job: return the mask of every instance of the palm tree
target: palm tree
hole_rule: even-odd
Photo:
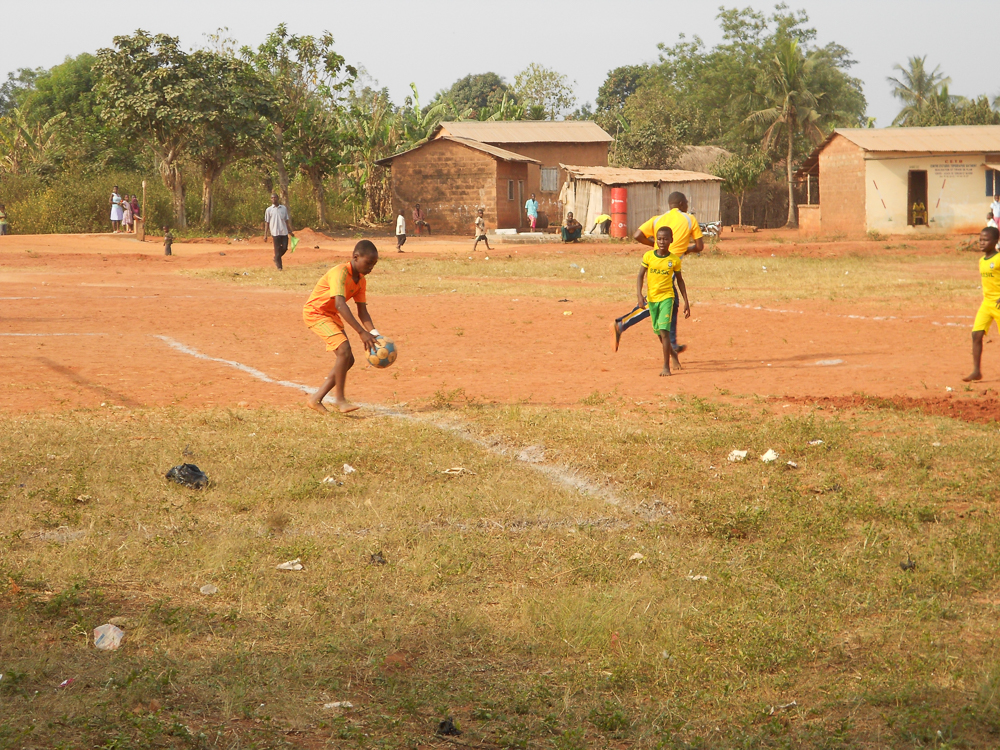
[[[909,57],[907,69],[898,64],[893,67],[901,73],[900,78],[888,77],[887,81],[892,85],[893,96],[904,102],[904,107],[894,120],[892,125],[905,125],[913,121],[931,101],[939,97],[942,89],[946,89],[951,80],[942,73],[938,65],[933,71],[927,72],[926,55],[919,57]]]
[[[796,137],[800,132],[817,143],[822,140],[823,134],[818,125],[820,115],[817,110],[822,94],[814,94],[809,89],[809,82],[815,68],[825,61],[815,53],[805,56],[794,39],[784,39],[779,42],[774,57],[764,68],[761,92],[755,98],[762,99],[765,106],[752,112],[745,120],[749,123],[768,126],[763,136],[762,146],[765,151],[784,133],[786,141],[786,165],[788,185],[788,215],[786,227],[797,228],[792,179]]]

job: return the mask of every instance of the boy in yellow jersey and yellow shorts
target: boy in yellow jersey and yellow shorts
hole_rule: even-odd
[[[690,317],[690,308],[685,285],[681,272],[681,257],[668,252],[674,235],[669,227],[663,226],[656,231],[656,249],[644,253],[637,279],[637,299],[638,307],[648,309],[654,332],[660,339],[663,352],[664,366],[660,376],[671,376],[670,362],[671,357],[679,368],[677,353],[671,343],[670,337],[674,318],[673,312],[677,301],[675,297],[674,282],[683,298],[685,318]],[[648,294],[643,295],[643,286],[645,280]]]
[[[973,372],[962,380],[966,382],[982,380],[980,369],[984,337],[995,320],[1000,329],[1000,254],[997,250],[997,245],[1000,240],[1000,231],[995,227],[986,227],[981,232],[979,238],[979,246],[984,255],[979,262],[979,267],[983,291],[983,299],[974,321],[972,336]]]
[[[333,368],[322,385],[306,402],[309,407],[321,413],[328,413],[322,401],[330,391],[334,389],[334,402],[340,413],[352,412],[360,407],[347,401],[345,394],[346,375],[355,362],[349,341],[344,331],[346,321],[358,334],[365,349],[369,351],[374,347],[378,335],[367,309],[366,292],[366,277],[374,268],[378,261],[378,251],[370,240],[362,240],[355,246],[351,261],[332,268],[319,280],[303,309],[303,319],[308,328],[325,341],[327,350],[336,352],[336,360]],[[357,318],[352,314],[346,302],[353,298],[358,312]]]

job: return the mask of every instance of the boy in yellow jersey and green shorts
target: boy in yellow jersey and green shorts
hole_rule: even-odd
[[[979,238],[979,246],[984,255],[979,262],[979,267],[983,291],[983,300],[975,318],[972,335],[973,372],[962,380],[966,382],[982,380],[980,369],[984,337],[995,320],[1000,329],[1000,254],[997,250],[997,245],[1000,240],[1000,231],[995,227],[986,227],[981,232]]]
[[[634,235],[636,242],[655,248],[655,237],[659,228],[665,226],[671,229],[673,238],[669,251],[673,255],[682,256],[689,252],[700,253],[704,247],[703,236],[696,218],[687,212],[689,207],[686,196],[679,192],[673,192],[668,197],[668,212],[650,219],[641,225]],[[618,351],[621,336],[624,331],[648,317],[648,311],[643,308],[637,308],[612,322],[613,350]],[[677,341],[677,309],[675,305],[670,335],[672,345],[678,354],[687,349],[686,345],[679,345]]]
[[[671,376],[670,362],[671,357],[679,368],[677,353],[671,343],[670,336],[673,327],[674,313],[676,302],[674,287],[675,281],[678,290],[683,297],[685,319],[691,315],[685,284],[681,272],[681,257],[668,252],[674,235],[669,227],[663,226],[656,231],[656,249],[644,253],[637,279],[637,299],[638,307],[647,307],[654,331],[660,339],[663,352],[664,366],[660,376]],[[643,286],[645,280],[648,294],[643,295]]]

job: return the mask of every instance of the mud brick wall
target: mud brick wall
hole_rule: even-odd
[[[490,143],[501,148],[539,161],[541,165],[530,165],[528,171],[529,175],[525,190],[525,200],[534,192],[538,201],[540,214],[544,213],[550,223],[557,226],[561,224],[567,209],[558,203],[559,192],[567,179],[567,173],[560,168],[556,191],[540,191],[540,167],[559,167],[560,163],[577,166],[608,166],[608,142],[589,143]]]
[[[866,208],[866,167],[863,150],[838,134],[819,154],[819,179],[821,190],[821,227],[823,235],[843,234],[850,236],[864,235],[867,229]]]
[[[419,203],[434,234],[449,234],[472,237],[475,217],[479,208],[483,208],[488,227],[493,230],[497,225],[497,200],[498,194],[496,160],[489,155],[452,141],[436,140],[417,150],[393,159],[391,177],[393,214],[402,209],[407,222],[408,233],[413,234],[412,211],[415,204]],[[507,186],[504,180],[503,189],[505,197]]]

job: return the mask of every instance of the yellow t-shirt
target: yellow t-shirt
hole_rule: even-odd
[[[693,240],[699,239],[703,236],[698,223],[693,215],[681,212],[678,208],[674,208],[666,213],[651,219],[640,226],[639,230],[647,237],[655,241],[655,235],[659,228],[663,226],[670,228],[673,234],[673,239],[669,249],[670,253],[679,256],[687,252],[689,243]]]
[[[982,280],[983,293],[984,303],[989,303],[995,305],[1000,306],[1000,252],[988,258],[981,258],[979,262],[979,268]]]
[[[642,266],[647,269],[647,302],[660,302],[674,297],[673,282],[674,273],[681,271],[681,257],[671,254],[663,257],[657,256],[655,250],[650,250],[643,255]]]

